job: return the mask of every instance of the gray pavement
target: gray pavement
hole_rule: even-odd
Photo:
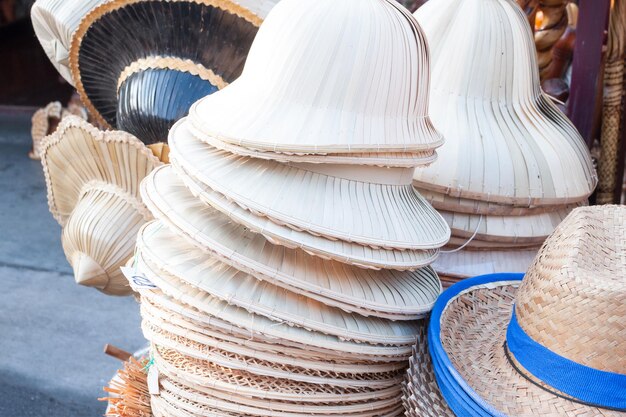
[[[0,417],[44,416],[49,417],[94,417],[103,415],[106,405],[96,399],[105,395],[102,388],[120,365],[118,361],[104,355],[101,350],[106,342],[130,351],[138,350],[145,345],[140,329],[140,321],[137,303],[131,298],[114,298],[75,284],[61,247],[59,226],[48,211],[45,185],[40,163],[29,159],[27,153],[30,147],[30,118],[22,115],[0,116]]]

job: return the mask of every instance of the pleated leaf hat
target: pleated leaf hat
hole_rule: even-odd
[[[456,197],[526,207],[545,205],[561,205],[583,201],[594,191],[597,179],[587,147],[573,125],[541,90],[532,35],[524,13],[513,0],[433,0],[421,7],[415,14],[428,38],[432,53],[431,114],[433,121],[446,138],[446,143],[439,150],[439,160],[414,174],[417,188],[430,190]]]
[[[147,143],[161,142],[166,140],[168,130],[175,121],[186,114],[193,102],[224,87],[236,79],[241,73],[248,51],[264,15],[275,1],[271,0],[246,0],[239,2],[227,0],[199,0],[177,1],[155,0],[114,0],[101,5],[83,19],[73,38],[70,54],[71,71],[82,100],[98,121],[106,127],[128,131]]]
[[[428,49],[425,38],[415,19],[401,6],[393,1],[366,1],[350,0],[339,2],[323,0],[324,8],[314,2],[281,2],[275,7],[256,37],[240,78],[226,89],[195,103],[190,110],[190,124],[196,136],[217,146],[241,147],[250,151],[278,153],[311,155],[361,154],[360,164],[368,163],[366,156],[370,154],[391,153],[373,164],[392,165],[390,160],[421,152],[431,155],[443,141],[442,137],[433,127],[428,116],[428,94],[429,74]],[[323,31],[319,30],[319,22],[325,22]]]
[[[527,274],[499,274],[476,277],[457,284],[445,292],[436,303],[429,325],[427,345],[422,334],[419,338],[405,391],[405,403],[409,416],[612,416],[624,416],[626,412],[626,305],[626,208],[622,206],[597,206],[575,209],[546,241]]]
[[[79,284],[94,287],[107,294],[116,295],[130,294],[131,290],[120,269],[133,254],[138,230],[147,221],[153,218],[139,197],[139,186],[142,179],[161,163],[143,143],[128,133],[100,131],[85,121],[74,116],[68,116],[61,123],[55,133],[45,138],[41,147],[42,163],[48,191],[49,210],[63,228],[62,241],[66,256],[73,268],[75,279]]]
[[[36,36],[49,59],[64,79],[68,81],[71,85],[75,85],[69,66],[69,53],[72,37],[81,20],[86,14],[105,0],[36,0],[31,10],[31,19]]]

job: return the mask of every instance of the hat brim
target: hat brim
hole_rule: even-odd
[[[342,241],[331,240],[276,224],[268,219],[256,215],[231,202],[208,187],[196,183],[194,179],[184,172],[180,177],[172,171],[172,165],[158,170],[148,179],[142,183],[142,196],[146,204],[157,218],[175,230],[181,230],[185,234],[192,236],[204,247],[209,239],[203,235],[206,224],[200,224],[206,221],[199,215],[209,205],[227,215],[237,223],[248,228],[253,232],[261,234],[272,243],[294,249],[299,248],[310,254],[326,259],[330,259],[364,268],[406,270],[419,268],[429,265],[437,258],[438,250],[414,251],[407,250],[401,251],[378,249]]]
[[[532,249],[506,250],[482,250],[476,251],[464,249],[448,253],[443,251],[433,265],[436,271],[442,276],[462,279],[480,275],[509,272],[525,272],[530,266],[538,252],[538,248]]]
[[[496,274],[472,278],[455,285],[445,292],[436,304],[431,317],[428,338],[433,362],[440,361],[435,366],[437,381],[447,403],[457,415],[470,412],[471,407],[476,407],[495,415],[526,416],[532,410],[532,416],[553,417],[577,417],[584,415],[615,417],[624,415],[619,412],[587,406],[547,391],[518,372],[507,357],[505,345],[507,328],[511,319],[517,288],[521,282],[522,274]],[[472,400],[466,404],[453,395],[462,389]]]
[[[450,237],[450,231],[444,220],[412,186],[409,179],[408,184],[403,183],[404,177],[413,172],[409,169],[362,168],[358,170],[345,166],[295,165],[238,156],[219,150],[194,137],[186,125],[186,120],[181,120],[171,129],[169,139],[172,164],[183,169],[203,184],[256,214],[266,217],[279,224],[331,238],[376,247],[418,250],[435,249],[444,245]],[[386,178],[379,178],[382,173]]]
[[[195,94],[188,88],[182,90],[188,95],[173,95],[178,99],[171,102],[172,94],[159,95],[158,92],[176,79],[175,73],[181,72],[199,75],[197,68],[202,67],[200,81],[218,88],[235,80],[241,73],[247,55],[262,19],[246,8],[230,0],[193,0],[171,1],[143,0],[113,0],[96,7],[82,20],[73,36],[70,51],[70,66],[77,89],[84,104],[99,122],[108,127],[118,127],[118,90],[122,76],[132,65],[145,60],[151,61],[147,66],[140,65],[131,72],[140,72],[147,69],[169,69],[169,76],[153,77],[152,82],[141,87],[150,87],[150,92],[143,94],[129,94],[136,101],[137,118],[145,112],[148,116],[165,118],[166,114],[152,114],[155,109],[168,110],[179,116],[187,112],[191,103],[189,96]],[[155,97],[163,99],[156,107],[151,105]],[[184,106],[176,111],[171,110],[171,106]],[[162,135],[162,141],[166,136],[166,130]]]

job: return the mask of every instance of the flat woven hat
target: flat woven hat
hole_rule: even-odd
[[[37,0],[31,10],[31,19],[35,33],[48,58],[63,77],[72,85],[74,84],[69,66],[69,53],[72,37],[81,20],[86,14],[105,0]]]
[[[577,209],[560,225],[546,242],[523,280],[521,275],[496,274],[469,279],[452,287],[438,300],[432,314],[428,334],[428,345],[439,392],[427,393],[415,387],[433,386],[433,372],[412,370],[407,394],[410,416],[595,416],[625,416],[626,409],[626,300],[626,206],[597,206]],[[430,406],[429,401],[436,401],[440,394],[453,413]],[[423,345],[415,350],[424,353]]]
[[[334,239],[388,249],[406,249],[419,250],[439,248],[447,242],[450,236],[447,224],[441,217],[412,186],[413,169],[327,164],[288,164],[238,156],[217,149],[195,138],[186,127],[187,119],[176,124],[170,132],[169,143],[171,150],[170,158],[173,163],[216,192],[252,212],[289,227]]]
[[[47,186],[50,211],[63,228],[62,242],[66,256],[73,267],[76,281],[82,285],[93,286],[108,294],[124,295],[132,292],[119,268],[133,255],[136,234],[141,226],[153,218],[139,196],[140,181],[156,167],[162,164],[144,144],[136,138],[124,132],[100,131],[85,121],[74,116],[68,116],[61,123],[55,133],[45,138],[41,146],[42,164]]]
[[[100,123],[132,133],[147,143],[165,141],[169,127],[178,119],[185,115],[193,102],[224,87],[240,75],[248,52],[263,16],[255,13],[266,13],[270,1],[246,1],[242,4],[228,0],[200,0],[176,1],[154,0],[112,0],[94,9],[82,21],[73,38],[70,56],[72,74],[83,102]]]
[[[596,186],[597,179],[587,147],[576,129],[540,89],[535,47],[526,16],[513,0],[432,0],[414,13],[428,38],[432,53],[432,74],[430,109],[434,124],[442,130],[446,143],[438,151],[438,160],[424,169],[416,171],[415,183],[418,188],[428,189],[453,196],[499,203],[531,206],[576,203],[586,199]]]
[[[255,39],[241,77],[227,88],[194,104],[190,110],[190,120],[196,130],[223,142],[263,151],[312,154],[399,152],[416,152],[431,151],[442,144],[442,137],[433,127],[428,117],[428,49],[425,38],[417,22],[402,6],[391,0],[304,0],[300,1],[282,1],[271,11]],[[323,31],[318,30],[320,22],[325,22]]]
[[[182,234],[187,234],[197,241],[196,245],[204,246],[210,238],[206,236],[208,229],[213,223],[206,213],[211,213],[216,209],[255,233],[261,234],[272,243],[294,249],[299,248],[310,254],[326,259],[330,259],[364,268],[408,270],[424,267],[433,262],[437,256],[438,250],[392,250],[380,249],[339,240],[332,240],[278,224],[266,218],[254,214],[214,192],[208,187],[197,184],[190,176],[183,172],[180,177],[173,172],[172,166],[167,166],[157,170],[142,183],[142,197],[156,218]]]

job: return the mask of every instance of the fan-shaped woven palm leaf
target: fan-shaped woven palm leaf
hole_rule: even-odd
[[[273,1],[246,1],[241,4],[228,0],[199,0],[177,1],[155,0],[113,0],[95,9],[83,19],[73,38],[70,59],[72,73],[82,100],[100,122],[107,126],[129,131],[146,143],[165,141],[168,129],[174,121],[186,114],[192,103],[202,97],[216,91],[231,82],[241,73],[245,59],[263,16]]]
[[[42,145],[42,162],[47,186],[50,211],[63,228],[62,240],[66,256],[73,267],[76,281],[83,285],[93,286],[108,294],[122,295],[130,293],[130,289],[119,268],[132,256],[137,231],[151,216],[139,197],[139,183],[145,176],[161,163],[140,141],[131,135],[121,132],[102,132],[80,119],[72,116],[63,120],[55,133],[45,139]]]

